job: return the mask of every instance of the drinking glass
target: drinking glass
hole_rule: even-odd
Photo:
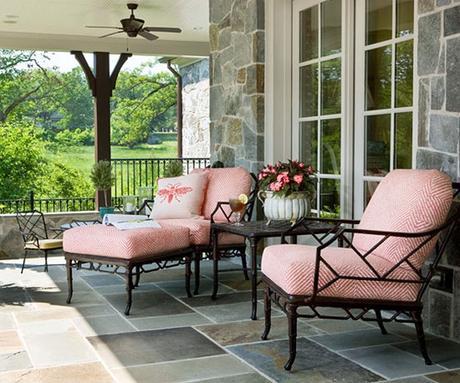
[[[244,226],[241,222],[242,216],[242,212],[243,212],[245,208],[245,204],[242,202],[237,198],[233,198],[229,199],[229,204],[231,209],[234,214],[235,218],[235,222],[233,224],[236,226]]]

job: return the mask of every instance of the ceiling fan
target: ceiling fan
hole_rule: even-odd
[[[136,37],[139,35],[151,41],[158,39],[159,37],[154,34],[149,32],[157,32],[180,33],[183,31],[179,28],[169,27],[144,27],[144,20],[135,17],[134,10],[138,8],[138,4],[134,3],[128,3],[127,6],[130,11],[131,9],[131,14],[129,18],[120,19],[121,27],[101,26],[86,26],[86,28],[116,29],[118,31],[106,34],[99,37],[102,38],[110,36],[121,33],[126,33],[130,37]]]

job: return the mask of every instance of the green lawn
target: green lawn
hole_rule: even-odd
[[[164,141],[162,144],[154,145],[143,144],[131,149],[127,147],[112,146],[112,158],[173,158],[177,157],[177,141]],[[48,154],[49,158],[56,160],[66,165],[76,168],[89,175],[91,168],[94,163],[94,146],[80,146],[78,147],[67,147],[62,149],[55,153],[50,151]]]

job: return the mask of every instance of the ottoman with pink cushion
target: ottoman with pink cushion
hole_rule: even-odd
[[[186,227],[164,224],[159,228],[146,228],[130,230],[119,230],[114,227],[100,224],[74,228],[64,232],[63,248],[65,253],[69,293],[67,302],[70,303],[73,291],[72,284],[72,268],[88,264],[91,270],[104,271],[103,265],[112,265],[115,269],[111,268],[109,272],[122,275],[126,278],[127,290],[127,302],[125,314],[129,315],[132,302],[132,290],[137,283],[133,283],[133,275],[138,279],[141,273],[170,267],[185,263],[186,267],[185,277],[187,294],[191,297],[190,286],[190,265],[192,250],[190,243],[190,230]],[[153,268],[143,268],[148,264],[153,264]]]

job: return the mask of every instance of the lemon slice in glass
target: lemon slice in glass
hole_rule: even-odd
[[[245,205],[248,203],[248,199],[249,200],[247,195],[245,194],[240,194],[238,198],[239,201]]]

